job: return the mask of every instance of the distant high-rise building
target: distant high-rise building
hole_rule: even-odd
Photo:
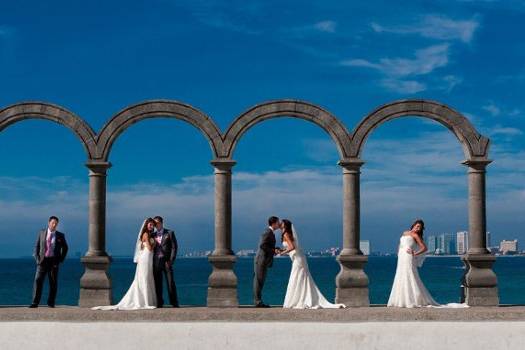
[[[491,247],[491,236],[489,231],[487,231],[486,234],[486,247],[489,248]]]
[[[516,239],[514,240],[502,240],[500,243],[500,252],[503,254],[513,254],[518,252],[518,240]]]
[[[444,254],[444,248],[445,244],[444,239],[444,235],[442,234],[438,236],[437,237],[437,254]]]
[[[456,237],[452,234],[444,233],[439,236],[439,248],[441,252],[442,253],[448,255],[455,254],[457,253],[456,244]]]
[[[438,240],[437,236],[433,235],[429,235],[431,236],[427,236],[426,242],[428,250],[428,251],[430,254],[434,254],[438,248]]]
[[[370,255],[370,241],[368,240],[361,240],[360,243],[360,249],[364,255]]]
[[[456,242],[457,254],[461,254],[459,255],[465,254],[468,250],[468,231],[461,231],[456,233]]]

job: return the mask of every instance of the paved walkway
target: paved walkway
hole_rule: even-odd
[[[43,307],[36,309],[30,309],[26,307],[0,307],[0,321],[66,321],[86,322],[97,321],[131,321],[192,322],[196,321],[257,322],[263,321],[274,322],[337,322],[341,323],[356,322],[422,321],[525,321],[525,306],[501,306],[499,307],[475,307],[464,309],[450,309],[430,308],[408,309],[379,307],[317,310],[294,310],[278,308],[258,309],[252,307],[230,308],[223,309],[199,307],[165,308],[153,310],[135,311],[94,311],[77,307],[58,307],[54,309]]]

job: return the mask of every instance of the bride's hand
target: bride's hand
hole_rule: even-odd
[[[407,248],[406,252],[411,255],[414,255],[414,250],[410,248]]]

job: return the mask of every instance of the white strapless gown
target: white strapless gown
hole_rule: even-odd
[[[417,244],[412,236],[408,235],[402,235],[400,239],[396,272],[391,292],[387,305],[389,307],[402,307],[406,308],[423,307],[436,307],[459,308],[469,307],[466,304],[452,303],[441,305],[436,302],[424,285],[418,273],[418,267],[421,263],[417,260],[424,259],[424,257],[420,256],[415,257],[407,252],[407,249],[417,250]]]
[[[153,275],[153,252],[145,248],[139,253],[135,276],[133,282],[125,295],[117,305],[103,306],[98,306],[91,309],[93,310],[129,310],[152,309],[156,308],[156,297],[154,280]]]
[[[292,262],[292,266],[286,294],[283,306],[284,308],[305,309],[336,308],[344,308],[345,304],[333,304],[327,301],[316,285],[309,271],[306,257],[301,249],[295,249],[289,253]],[[283,242],[283,246],[287,248],[286,242]]]

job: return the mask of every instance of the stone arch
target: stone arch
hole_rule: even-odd
[[[108,159],[112,147],[118,136],[126,130],[131,125],[145,119],[160,117],[165,117],[178,119],[189,123],[201,131],[208,141],[212,150],[214,158],[217,156],[222,144],[221,134],[214,121],[202,112],[191,106],[180,102],[167,100],[155,100],[144,102],[127,107],[111,118],[104,126],[97,137],[97,149],[96,158],[104,160]]]
[[[335,142],[341,158],[347,158],[350,154],[350,135],[347,129],[338,119],[329,112],[318,106],[307,102],[296,100],[278,100],[276,101],[271,101],[256,105],[239,116],[235,120],[230,126],[225,134],[223,147],[221,157],[230,158],[233,154],[235,148],[242,135],[253,126],[265,120],[280,117],[292,117],[307,120],[319,126],[330,135]]]
[[[85,121],[78,116],[64,108],[53,104],[38,102],[24,102],[12,105],[0,110],[0,131],[17,122],[28,119],[41,119],[53,121],[66,127],[72,131],[80,140],[86,152],[89,159],[95,156],[96,150],[95,132]]]
[[[460,113],[445,105],[434,101],[426,100],[401,100],[386,104],[381,106],[372,112],[363,119],[354,130],[351,137],[351,146],[352,152],[351,156],[357,158],[361,155],[365,142],[368,137],[377,127],[386,122],[399,117],[414,115],[435,120],[449,129],[455,135],[462,145],[465,156],[467,160],[482,160],[488,158],[489,139],[478,133],[469,120]]]

